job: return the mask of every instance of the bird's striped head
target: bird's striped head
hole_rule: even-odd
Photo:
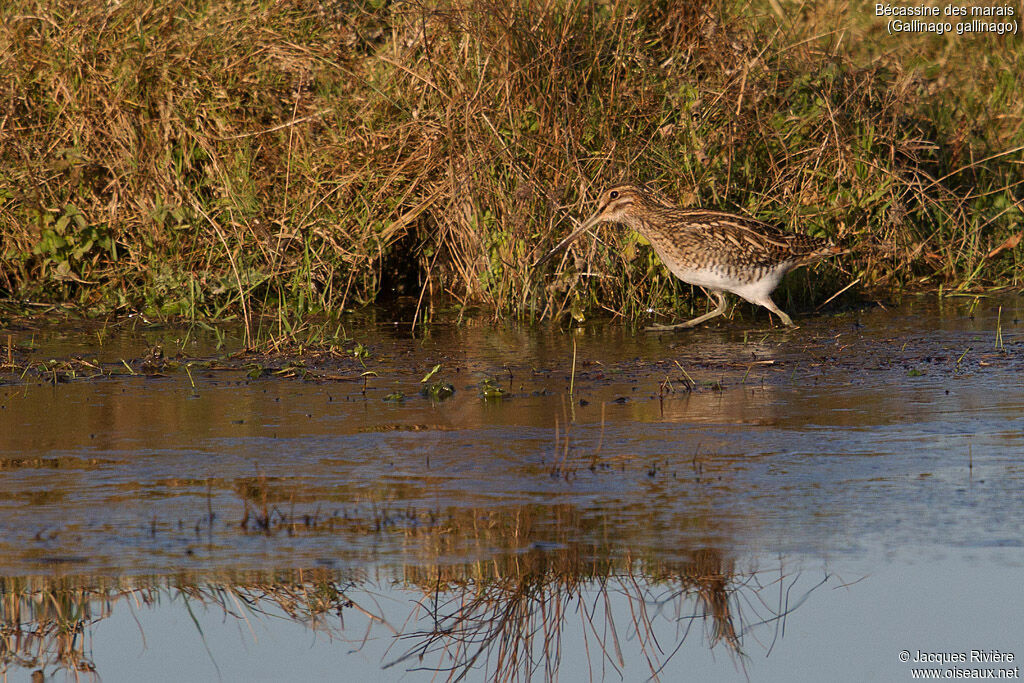
[[[648,196],[644,190],[634,184],[624,183],[615,185],[605,190],[600,196],[597,210],[586,223],[591,226],[603,222],[626,222],[631,212],[651,202]]]
[[[533,268],[536,269],[575,240],[580,235],[599,223],[608,222],[617,222],[630,223],[630,219],[646,208],[656,203],[652,200],[645,190],[635,185],[627,183],[621,183],[607,189],[600,195],[597,210],[572,233],[534,264]]]

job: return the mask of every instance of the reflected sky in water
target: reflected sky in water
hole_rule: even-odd
[[[605,622],[585,626],[578,602],[571,605],[561,626],[559,681],[650,679],[649,655],[663,680],[747,681],[816,681],[910,680],[911,665],[899,662],[899,650],[959,652],[985,648],[1020,654],[1020,632],[1009,625],[1018,623],[1019,606],[1015,600],[1024,575],[1017,553],[961,556],[916,561],[870,562],[847,559],[835,564],[786,559],[781,580],[778,558],[751,561],[764,567],[774,564],[776,585],[769,584],[758,593],[746,589],[737,603],[751,616],[767,617],[773,612],[756,598],[778,605],[780,586],[789,610],[784,622],[750,623],[742,635],[743,655],[732,654],[722,642],[711,648],[706,623],[680,617],[668,588],[652,588],[648,596],[666,599],[664,604],[648,602],[652,640],[645,651],[629,617],[637,611],[614,580],[608,594],[619,636],[618,650]],[[343,621],[335,616],[317,632],[283,617],[226,618],[222,609],[193,604],[191,616],[180,598],[154,608],[119,609],[93,629],[90,654],[104,680],[217,680],[218,673],[226,680],[438,680],[439,657],[400,659],[422,641],[410,635],[397,639],[388,626],[414,633],[418,624],[408,619],[423,594],[387,585],[354,589],[350,595],[390,621],[385,626],[349,609]],[[482,680],[495,669],[496,651],[467,675],[466,680]],[[605,597],[591,585],[582,591],[583,603],[601,608]],[[538,657],[534,680],[544,680],[544,660]]]

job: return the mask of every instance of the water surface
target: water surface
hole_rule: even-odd
[[[24,322],[0,333],[10,350],[0,377],[0,557],[8,632],[24,632],[27,614],[53,629],[51,641],[7,639],[7,672],[94,670],[104,679],[161,678],[169,659],[190,662],[189,678],[217,680],[338,678],[337,672],[407,680],[454,677],[583,680],[681,679],[687,672],[711,680],[911,680],[898,652],[996,650],[1024,656],[1019,615],[1024,516],[1024,386],[1020,299],[911,301],[902,307],[803,320],[799,331],[777,330],[742,321],[671,335],[643,335],[610,323],[570,330],[525,328],[482,321],[435,327],[413,338],[405,326],[349,324],[334,351],[275,357],[232,355],[238,341],[192,330],[125,322],[96,328]],[[47,601],[90,616],[72,624],[39,606]],[[434,381],[455,389],[445,401],[420,395]]]

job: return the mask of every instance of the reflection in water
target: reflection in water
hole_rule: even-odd
[[[694,550],[689,560],[675,564],[626,557],[597,559],[572,549],[538,549],[467,565],[410,566],[401,577],[349,578],[331,570],[122,579],[29,577],[0,579],[0,619],[3,674],[25,669],[40,671],[49,676],[59,672],[103,675],[90,658],[96,625],[119,610],[184,608],[191,616],[198,607],[221,610],[224,616],[248,622],[284,618],[358,647],[383,634],[391,640],[379,665],[385,669],[440,672],[442,679],[537,680],[557,679],[565,651],[585,652],[591,678],[621,677],[628,660],[645,662],[648,677],[656,679],[687,638],[702,637],[707,648],[727,650],[737,667],[744,668],[743,642],[755,630],[757,642],[770,645],[779,635],[781,620],[801,601],[787,594],[795,579],[780,572],[736,571],[733,562],[716,549]],[[381,607],[384,601],[413,606],[405,614]],[[216,667],[217,651],[209,652]]]
[[[0,640],[0,661],[5,677],[10,669],[24,668],[41,670],[62,669],[72,672],[95,672],[95,667],[87,655],[90,625],[109,616],[113,603],[129,592],[97,590],[75,585],[65,580],[54,580],[43,577],[1,577],[0,582],[0,626],[2,633]]]

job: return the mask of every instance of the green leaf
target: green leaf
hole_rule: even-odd
[[[442,366],[442,364],[436,364],[430,372],[421,379],[421,383],[425,383],[429,381],[439,370]]]

